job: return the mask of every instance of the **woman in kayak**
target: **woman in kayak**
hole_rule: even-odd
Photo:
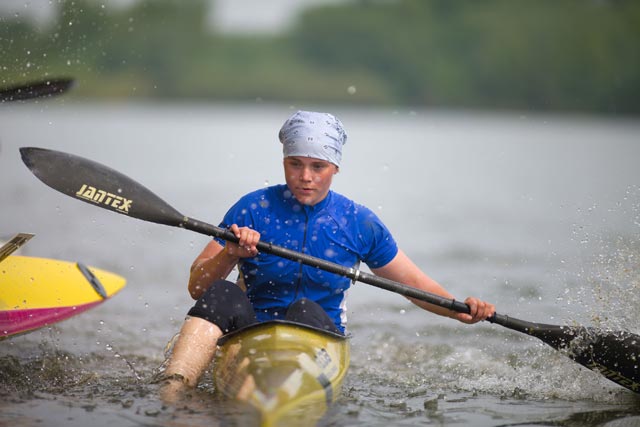
[[[362,260],[376,275],[451,299],[452,295],[418,268],[398,246],[388,229],[371,210],[331,190],[332,179],[339,171],[343,146],[348,138],[339,119],[328,113],[298,111],[285,122],[278,136],[283,145],[285,185],[277,185],[257,190],[242,197],[225,215],[220,227],[229,228],[239,240],[237,244],[216,238],[209,242],[192,264],[188,288],[196,303],[189,311],[166,365],[164,376],[190,386],[196,386],[201,375],[213,359],[218,339],[223,335],[253,323],[274,319],[285,319],[344,334],[347,323],[346,299],[351,279],[273,255],[258,252],[256,244],[262,241],[350,267],[357,267]],[[470,314],[459,313],[421,301],[411,300],[425,310],[470,324],[486,319],[495,312],[494,305],[470,296],[464,301],[470,308]],[[239,273],[236,284],[225,279],[237,265]]]

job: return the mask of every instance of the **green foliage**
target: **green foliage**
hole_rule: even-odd
[[[630,95],[640,90],[640,51],[637,47],[640,40],[640,3],[629,1],[541,0],[534,1],[514,0],[479,1],[475,0],[405,0],[401,2],[364,2],[341,8],[326,8],[309,12],[303,17],[292,38],[297,53],[318,67],[364,70],[379,77],[390,86],[395,102],[422,105],[489,106],[496,108],[552,109],[640,112],[640,103]]]
[[[292,32],[278,36],[244,37],[219,35],[207,25],[208,0],[140,0],[128,9],[90,0],[59,0],[58,18],[49,27],[35,28],[21,19],[9,16],[0,18],[0,75],[3,86],[48,76],[70,75],[78,80],[75,96],[109,98],[119,97],[227,99],[317,103],[326,102],[410,106],[427,106],[564,110],[635,114],[640,113],[640,48],[640,3],[632,0],[375,0],[351,2],[306,11]]]

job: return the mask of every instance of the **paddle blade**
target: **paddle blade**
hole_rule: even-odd
[[[74,80],[69,78],[62,78],[58,79],[52,79],[28,83],[0,89],[0,102],[16,101],[55,96],[63,93],[70,89],[73,86]]]
[[[530,331],[530,333],[582,365],[603,375],[610,380],[637,393],[640,393],[640,376],[638,372],[638,365],[640,361],[640,336],[627,332],[602,331],[594,328],[540,325],[534,330]]]
[[[69,196],[114,212],[151,222],[174,226],[182,226],[185,217],[145,187],[124,175],[108,167],[93,161],[74,155],[52,150],[34,147],[22,147],[20,150],[23,161],[33,174],[48,186]]]
[[[490,321],[537,338],[584,366],[603,375],[610,380],[637,393],[640,393],[640,376],[638,372],[638,366],[640,362],[640,336],[624,331],[605,331],[594,328],[561,326],[533,323],[502,315],[496,315]]]

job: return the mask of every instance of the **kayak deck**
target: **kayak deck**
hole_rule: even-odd
[[[221,338],[214,371],[215,388],[226,397],[248,403],[259,412],[263,426],[315,425],[339,394],[344,377],[349,367],[350,357],[349,340],[343,336],[296,323],[276,320],[252,325]]]

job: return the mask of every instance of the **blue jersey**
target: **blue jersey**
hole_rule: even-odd
[[[352,268],[362,261],[372,268],[382,267],[391,261],[398,252],[397,244],[388,229],[371,210],[331,190],[325,199],[314,206],[300,205],[285,185],[276,185],[249,193],[240,199],[225,215],[220,227],[227,228],[234,224],[249,227],[258,231],[262,241]],[[346,320],[346,293],[350,285],[350,279],[290,260],[260,252],[256,257],[242,259],[239,267],[247,289],[247,295],[253,306],[259,321],[283,318],[289,304],[301,298],[305,297],[319,303],[341,331],[345,332]],[[222,245],[226,244],[224,240],[216,239]]]

